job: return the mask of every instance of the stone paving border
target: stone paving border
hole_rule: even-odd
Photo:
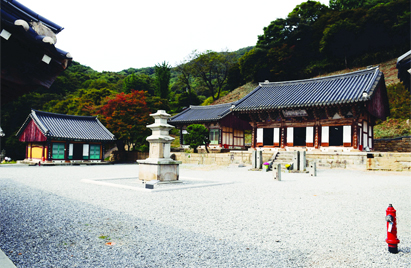
[[[231,181],[225,182],[219,182],[201,183],[190,185],[184,185],[184,180],[200,180],[200,179],[184,177],[180,177],[180,182],[179,186],[172,187],[160,189],[156,189],[156,185],[153,189],[147,189],[143,187],[135,187],[118,183],[106,182],[108,180],[112,180],[131,179],[127,178],[115,177],[117,178],[106,178],[88,179],[84,179],[80,181],[87,183],[105,186],[112,187],[127,189],[137,191],[150,193],[159,192],[179,190],[195,188],[216,186],[235,183]],[[176,184],[173,182],[169,184]],[[139,179],[136,176],[135,179]]]
[[[0,267],[5,268],[16,268],[16,267],[10,259],[6,256],[4,252],[0,249]]]

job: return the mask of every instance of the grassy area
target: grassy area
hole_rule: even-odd
[[[7,162],[3,160],[0,164],[15,164],[18,163],[14,160]]]
[[[411,132],[410,119],[392,119],[390,118],[385,121],[380,124],[379,124],[374,127],[374,137],[375,139],[386,138],[392,138],[406,136],[410,136]]]

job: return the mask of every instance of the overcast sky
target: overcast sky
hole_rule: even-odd
[[[207,50],[220,51],[226,49],[233,51],[256,44],[257,36],[263,34],[263,28],[278,18],[286,18],[293,8],[304,1],[300,0],[270,0],[236,1],[214,0],[200,1],[178,0],[138,1],[124,0],[111,1],[97,0],[75,0],[67,1],[45,0],[17,0],[21,3],[40,15],[65,28],[57,36],[57,47],[71,53],[73,59],[98,71],[112,71],[117,72],[130,67],[134,68],[151,67],[164,61],[173,66],[180,62],[194,50],[203,51]],[[329,0],[320,0],[321,3],[328,5]]]

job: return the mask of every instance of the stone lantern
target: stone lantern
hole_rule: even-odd
[[[149,158],[142,160],[137,160],[139,167],[139,179],[146,181],[154,180],[163,181],[175,181],[179,179],[179,165],[182,161],[175,161],[170,158],[170,152],[171,142],[175,139],[169,135],[169,132],[174,126],[168,124],[167,119],[171,116],[163,110],[159,110],[154,114],[149,114],[156,120],[153,124],[146,126],[152,130],[152,135],[146,138],[150,145],[149,148]]]

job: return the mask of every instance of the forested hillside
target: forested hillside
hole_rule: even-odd
[[[128,119],[146,110],[153,112],[160,108],[175,114],[190,105],[207,105],[217,101],[238,87],[245,90],[236,90],[236,98],[240,98],[258,82],[267,80],[278,81],[309,78],[334,72],[338,70],[345,70],[392,61],[410,49],[410,0],[331,0],[329,6],[313,1],[304,2],[294,8],[286,18],[277,18],[265,27],[262,35],[256,37],[256,45],[233,52],[227,51],[193,51],[176,66],[172,67],[167,62],[159,63],[156,66],[136,69],[130,68],[117,73],[111,72],[98,72],[75,61],[59,76],[50,89],[40,88],[10,103],[2,104],[1,111],[1,125],[7,137],[1,139],[2,147],[6,149],[8,156],[19,159],[24,158],[24,146],[14,136],[32,109],[75,115],[99,115],[99,119],[119,138],[119,147],[137,150],[146,150],[145,136],[148,134]],[[398,83],[394,83],[393,87],[389,87],[390,98],[402,97],[401,102],[390,103],[395,111],[392,115],[395,118],[409,118],[409,92]],[[141,117],[137,124],[143,126],[149,123],[150,118]]]

